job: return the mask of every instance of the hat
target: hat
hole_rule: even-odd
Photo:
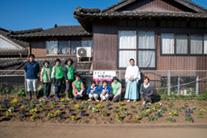
[[[67,62],[70,61],[71,61],[71,66],[73,64],[73,60],[71,58],[67,58],[69,59],[66,59],[65,64],[69,63]]]
[[[115,75],[112,80],[112,81],[117,80],[118,82],[118,79]]]

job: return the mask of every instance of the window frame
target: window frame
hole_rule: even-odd
[[[125,70],[127,68],[125,67],[120,67],[119,64],[119,52],[122,51],[136,51],[136,64],[134,65],[138,66],[140,70],[156,70],[157,68],[157,29],[155,28],[143,28],[139,29],[135,28],[118,28],[117,31],[117,44],[118,44],[117,48],[118,46],[117,51],[117,69],[121,70]],[[119,31],[136,31],[136,49],[119,49]],[[138,32],[140,31],[153,31],[155,34],[155,48],[153,49],[139,49],[138,46]],[[139,54],[138,56],[139,51],[155,51],[155,67],[145,68],[147,67],[139,67],[138,65],[138,58]]]
[[[45,41],[46,51],[46,56],[49,56],[47,57],[52,56],[76,56],[76,54],[71,54],[71,41],[81,41],[81,47],[83,47],[82,42],[83,41],[92,41],[92,46],[90,47],[93,47],[93,40],[91,39],[80,39],[76,40],[51,40],[47,41],[49,40]],[[69,54],[57,54],[59,53],[55,54],[47,54],[47,42],[51,42],[49,41],[57,41],[57,51],[59,51],[59,42],[62,41],[68,41],[68,46]]]

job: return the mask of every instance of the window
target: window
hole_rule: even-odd
[[[207,35],[204,35],[204,54],[207,54]]]
[[[119,67],[127,67],[129,64],[129,59],[132,58],[136,61],[136,31],[120,31],[118,32],[119,40]]]
[[[57,55],[58,47],[58,42],[56,41],[47,41],[46,44],[47,50],[47,54],[50,55]]]
[[[58,54],[60,55],[64,55],[69,54],[69,41],[59,41]]]
[[[202,38],[203,40],[202,35],[191,35],[190,44],[190,48],[191,54],[202,54],[202,43],[203,41],[202,42]]]
[[[71,47],[70,52],[71,50],[71,55],[75,55],[76,53],[76,49],[77,47],[81,47],[81,41],[70,41],[70,45]]]
[[[46,44],[47,51],[47,55],[75,55],[76,53],[76,48],[79,47],[92,47],[92,40],[80,40],[78,41],[47,41]]]
[[[82,47],[92,47],[92,40],[83,40],[82,43]]]
[[[138,66],[142,68],[155,68],[155,32],[151,31],[139,31],[138,34]]]
[[[172,33],[164,33],[162,34],[161,35],[161,40],[162,54],[174,54],[174,34]]]
[[[188,39],[187,34],[182,34],[184,35],[176,35],[176,54],[187,54],[188,52]]]
[[[155,32],[151,31],[139,31],[138,34],[138,38],[137,35],[137,31],[120,31],[118,32],[119,40],[119,62],[118,60],[119,66],[120,68],[124,68],[128,66],[129,64],[129,59],[132,58],[135,60],[135,64],[139,66],[141,68],[155,68]],[[138,45],[137,42],[137,37],[138,39]],[[138,64],[137,62],[138,60]]]

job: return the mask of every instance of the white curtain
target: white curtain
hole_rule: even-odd
[[[136,63],[136,51],[119,51],[119,67],[125,67],[129,66],[129,59],[133,58],[135,61],[135,65]]]
[[[138,48],[141,49],[155,49],[155,32],[151,31],[139,31],[138,34]]]
[[[59,50],[58,54],[64,54],[62,55],[66,54],[69,54],[69,42],[67,41],[59,41]]]
[[[207,54],[207,35],[204,35],[204,54]]]
[[[188,52],[188,42],[187,35],[176,35],[176,54],[187,54]]]
[[[136,31],[118,31],[119,41],[119,49],[136,49]]]
[[[202,54],[202,35],[191,35],[191,39],[190,41],[191,43],[190,42],[191,48],[191,54]]]
[[[162,49],[162,54],[174,54],[174,34],[172,33],[163,33],[162,35],[161,33],[161,37]]]
[[[76,49],[77,47],[81,47],[81,41],[70,41],[70,49],[71,53],[69,54],[74,55],[76,54]]]
[[[56,55],[57,53],[58,46],[58,42],[56,41],[47,41],[46,44],[47,50],[47,54],[50,55]]]
[[[139,51],[138,54],[138,63],[139,67],[150,68],[150,67],[153,68],[155,67],[155,51]]]

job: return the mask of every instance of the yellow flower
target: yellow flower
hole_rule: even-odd
[[[35,117],[37,116],[33,115],[29,118],[33,121],[37,118]]]
[[[79,109],[80,107],[77,103],[75,106],[76,109]]]
[[[102,108],[101,104],[97,104],[99,105],[96,105],[96,109],[98,109]]]
[[[37,111],[37,109],[35,108],[33,109],[31,109],[30,112],[32,113],[36,113]]]
[[[73,121],[77,119],[77,117],[73,115],[72,117],[71,115],[71,120],[73,120]]]
[[[56,110],[55,114],[58,115],[60,115],[62,112],[60,110]]]
[[[63,98],[59,100],[61,101],[61,102],[66,100]]]
[[[18,101],[18,99],[16,97],[15,99],[10,102],[13,103],[17,103]]]

